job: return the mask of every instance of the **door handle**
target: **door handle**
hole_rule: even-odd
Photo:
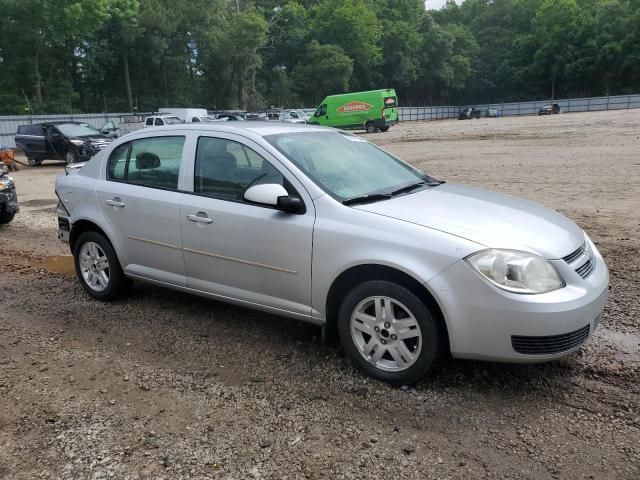
[[[106,204],[110,206],[119,207],[125,207],[125,203],[121,201],[122,200],[118,197],[114,197],[114,198],[110,200],[106,200],[105,203]]]
[[[187,219],[193,222],[209,224],[213,222],[213,219],[209,218],[205,212],[198,212],[198,214],[191,214],[187,215]]]

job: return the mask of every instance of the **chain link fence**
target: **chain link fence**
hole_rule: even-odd
[[[426,121],[451,118],[457,118],[461,110],[468,107],[473,107],[480,110],[485,116],[489,110],[495,110],[498,116],[536,115],[544,105],[556,104],[560,107],[560,111],[566,113],[614,110],[636,108],[640,108],[640,94],[628,95],[549,100],[502,103],[496,103],[454,106],[399,107],[400,121]]]

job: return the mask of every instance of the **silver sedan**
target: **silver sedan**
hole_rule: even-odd
[[[437,180],[356,135],[315,126],[250,122],[182,125],[136,131],[114,142],[83,166],[57,178],[59,237],[71,245],[79,281],[91,296],[106,301],[128,292],[131,280],[139,280],[318,324],[326,332],[337,332],[345,349],[357,367],[372,377],[394,384],[413,383],[425,376],[441,356],[513,362],[534,362],[555,359],[578,349],[595,330],[608,295],[608,273],[604,260],[589,237],[571,221],[557,212],[518,198]]]

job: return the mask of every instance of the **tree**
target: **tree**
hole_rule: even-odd
[[[325,95],[347,92],[353,71],[353,60],[345,54],[342,48],[336,45],[321,45],[315,40],[309,45],[307,61],[301,64],[294,70],[293,79],[295,88],[307,105],[316,105]]]
[[[373,87],[376,76],[374,70],[382,61],[382,51],[379,44],[382,33],[381,27],[373,9],[369,3],[363,0],[324,0],[311,9],[311,28],[310,37],[321,43],[329,43],[339,46],[353,61],[353,78],[351,84],[352,89],[364,89]]]

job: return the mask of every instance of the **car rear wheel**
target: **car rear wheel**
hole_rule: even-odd
[[[384,126],[383,128],[382,126],[380,130],[383,132],[387,132],[388,131],[390,127],[388,126]]]
[[[77,158],[76,154],[72,150],[68,150],[65,156],[65,160],[68,166],[73,164],[76,163]]]
[[[27,160],[29,165],[32,166],[39,166],[42,162],[42,160],[37,160],[33,158],[29,158],[28,156]]]
[[[375,126],[373,122],[367,122],[365,126],[366,132],[370,134],[376,132],[376,130]]]
[[[81,234],[75,243],[74,250],[74,261],[77,276],[85,291],[95,298],[106,301],[115,299],[123,293],[130,282],[124,274],[114,250],[108,240],[102,235],[96,232],[91,231]]]
[[[10,213],[12,214],[0,214],[0,224],[5,224],[9,223],[14,219],[15,215],[16,214]]]
[[[358,369],[372,377],[391,384],[400,385],[412,384],[423,378],[434,366],[439,356],[441,348],[440,336],[437,323],[429,309],[413,292],[398,284],[387,281],[368,281],[357,286],[345,297],[339,312],[339,330],[341,342],[345,350]]]

